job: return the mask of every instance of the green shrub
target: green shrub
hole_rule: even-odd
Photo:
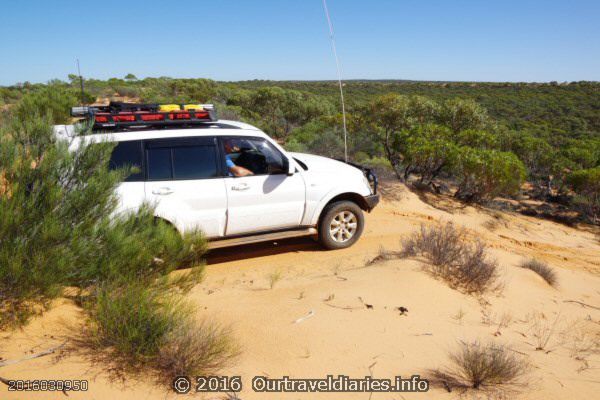
[[[229,330],[209,321],[196,321],[195,316],[195,309],[176,294],[165,290],[163,286],[133,279],[127,282],[103,284],[84,302],[91,319],[87,327],[85,343],[91,350],[106,352],[119,367],[148,367],[160,372],[160,380],[169,380],[178,375],[186,375],[215,374],[237,356],[238,352]]]
[[[449,139],[450,133],[447,128],[436,125],[428,125],[423,127],[412,130],[410,135],[405,144],[404,157],[403,163],[405,167],[404,172],[405,179],[411,174],[419,174],[421,183],[429,185],[432,184],[434,179],[444,171],[451,171],[456,161],[458,146]]]
[[[96,167],[107,161],[112,147],[107,144],[85,148],[73,153],[69,152],[67,143],[56,143],[47,119],[30,117],[23,121],[12,119],[0,128],[0,237],[0,303],[4,303],[4,309],[15,311],[28,303],[24,300],[50,298],[55,295],[59,286],[67,281],[81,262],[93,256],[96,223],[113,209],[115,201],[112,191],[122,176],[121,172],[113,172]]]
[[[70,108],[79,104],[81,100],[79,92],[57,85],[45,87],[39,90],[26,94],[22,98],[16,105],[12,111],[18,123],[31,120],[41,116],[46,116],[51,124],[65,124],[71,122]],[[86,93],[84,101],[88,102],[92,100]]]
[[[461,98],[445,100],[441,105],[441,109],[439,114],[438,121],[441,125],[449,127],[452,131],[456,133],[470,129],[477,130],[481,130],[487,128],[490,122],[486,109],[474,101],[469,99],[462,99]]]
[[[163,224],[156,224],[150,208],[111,219],[117,201],[114,188],[129,171],[108,171],[107,164],[113,145],[106,143],[80,147],[77,151],[69,151],[68,143],[56,141],[48,118],[30,115],[22,121],[18,115],[9,118],[0,128],[0,246],[0,325],[22,324],[39,302],[43,304],[60,293],[63,284],[84,287],[107,281],[116,281],[133,277],[152,277],[169,272],[178,266],[197,262],[205,249],[201,234],[192,234],[183,238],[175,231]]]
[[[581,208],[585,215],[589,217],[592,221],[597,223],[600,219],[600,167],[596,167],[594,168],[576,171],[567,176],[567,182],[579,197],[575,199],[576,204]]]
[[[461,147],[458,151],[455,174],[460,182],[454,196],[469,201],[479,201],[489,199],[499,195],[512,195],[517,194],[525,177],[525,168],[522,162],[512,153],[493,150],[475,149],[468,147]]]
[[[148,287],[147,283],[132,282],[127,285],[121,286],[107,284],[100,287],[89,310],[92,319],[91,338],[95,345],[103,347],[111,347],[118,356],[129,362],[138,362],[144,359],[157,354],[167,334],[174,325],[179,324],[183,314],[174,312],[177,308],[176,304],[163,301],[158,292]]]
[[[499,141],[498,134],[492,131],[487,131],[471,129],[468,129],[463,131],[458,132],[455,136],[455,140],[458,145],[464,146],[468,146],[473,148],[486,149],[499,149]]]
[[[280,87],[263,87],[253,91],[240,90],[229,99],[229,104],[241,107],[243,114],[249,121],[253,121],[266,132],[270,135],[277,138],[287,138],[293,129],[308,123],[321,116],[333,113],[333,107],[327,99],[318,97],[301,91],[284,89]]]

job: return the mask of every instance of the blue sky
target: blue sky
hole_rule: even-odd
[[[277,80],[293,79],[304,80],[336,79],[336,72],[321,0],[260,0],[126,1],[0,0],[0,86],[26,81],[43,82],[53,78],[66,79],[67,74],[75,72],[75,58],[80,58],[83,76],[99,78],[121,77],[130,72],[138,76],[205,77],[220,80],[272,79]],[[416,0],[328,0],[344,77],[348,79],[385,79],[496,81],[547,81],[600,80],[600,0],[442,1]]]

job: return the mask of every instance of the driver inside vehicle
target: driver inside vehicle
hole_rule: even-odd
[[[232,176],[241,177],[250,175],[254,175],[254,173],[248,169],[241,166],[236,165],[232,157],[233,154],[240,152],[240,148],[236,144],[233,139],[227,139],[223,142],[225,151],[225,161],[229,172]]]

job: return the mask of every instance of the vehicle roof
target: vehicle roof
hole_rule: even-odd
[[[189,127],[178,129],[169,128],[165,129],[159,129],[153,128],[122,131],[114,131],[100,132],[89,135],[81,136],[77,135],[76,129],[75,125],[58,125],[54,126],[54,132],[57,137],[68,138],[72,138],[79,137],[94,142],[105,140],[116,141],[165,138],[178,137],[215,136],[258,136],[265,137],[267,135],[254,126],[239,121],[219,120],[202,126]]]

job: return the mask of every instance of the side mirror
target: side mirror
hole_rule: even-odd
[[[286,160],[288,172],[287,173],[288,176],[292,176],[295,172],[295,167],[294,163],[293,163],[288,160]]]

